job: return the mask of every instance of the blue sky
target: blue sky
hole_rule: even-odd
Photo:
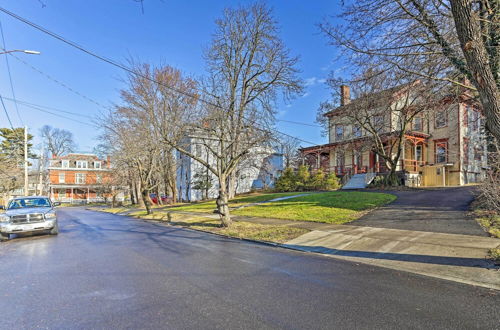
[[[98,54],[122,62],[131,57],[155,64],[165,63],[175,67],[196,78],[204,73],[203,49],[208,46],[214,26],[214,20],[220,16],[223,8],[243,4],[250,1],[220,1],[144,0],[144,14],[140,4],[132,0],[58,0],[0,0],[0,6],[73,41]],[[82,116],[96,116],[102,109],[87,97],[105,106],[119,102],[119,90],[124,86],[121,80],[126,75],[123,71],[98,60],[4,14],[0,13],[7,49],[30,49],[41,51],[41,55],[14,54],[19,58],[68,87],[64,87],[16,59],[9,56],[15,95],[18,100],[81,114],[77,116],[56,112],[73,120],[66,119],[36,110],[19,104],[19,117],[13,102],[6,99],[5,102],[14,126],[28,125],[31,133],[36,136],[40,127],[46,124],[72,131],[80,151],[90,151],[97,143],[98,130],[88,124],[90,119]],[[320,103],[328,98],[330,93],[324,82],[330,70],[339,70],[338,64],[332,62],[336,51],[319,32],[316,25],[328,15],[334,15],[339,11],[338,2],[325,0],[312,1],[290,0],[265,1],[273,9],[275,17],[281,28],[281,37],[294,55],[300,56],[299,68],[307,86],[305,93],[288,104],[280,103],[278,110],[278,119],[314,124],[317,109]],[[325,143],[326,138],[321,136],[321,128],[278,122],[277,126],[279,130],[302,139],[316,143]],[[0,92],[3,97],[12,98],[4,55],[0,59]],[[0,127],[10,126],[2,109],[0,115]]]

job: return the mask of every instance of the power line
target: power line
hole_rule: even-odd
[[[142,78],[180,94],[200,101],[208,105],[225,110],[227,110],[219,105],[187,92],[178,89],[169,85],[164,84],[123,65],[113,60],[97,54],[55,33],[48,30],[43,27],[24,18],[1,7],[0,6],[0,11],[48,35],[81,51],[102,61],[119,68],[125,71]],[[316,145],[316,144],[290,135],[279,131],[277,132],[309,144]]]
[[[16,102],[27,107],[34,107],[51,110],[53,111],[60,112],[90,119],[95,119],[95,117],[90,116],[65,110],[60,109],[52,107],[41,105],[21,100],[17,99]],[[7,97],[4,97],[4,99],[9,101],[13,101],[15,100]]]
[[[85,125],[95,128],[99,128],[98,126],[91,124],[89,124],[80,120],[79,120],[61,115],[50,111],[39,108],[35,106],[23,105],[29,107],[38,111],[51,114],[57,117],[63,118],[69,120]]]
[[[13,131],[14,129],[14,128],[11,120],[6,107],[3,100],[2,96],[0,94],[0,98],[2,105],[3,108],[9,123],[11,128],[12,128]]]
[[[48,79],[63,87],[73,93],[100,107],[104,108],[108,108],[97,101],[85,95],[64,83],[46,73],[22,59],[18,57],[11,53],[7,54],[13,57],[17,60],[25,65],[43,76]]]
[[[11,90],[12,96],[15,100],[16,98],[14,90],[12,78],[8,56],[5,56],[5,57],[9,79]],[[3,47],[3,51],[6,51],[6,44],[3,29],[3,27],[0,20],[0,35],[1,33]],[[17,114],[22,126],[24,126],[24,123],[20,115],[20,113],[18,107],[17,102],[14,102]]]
[[[313,127],[317,127],[321,128],[322,126],[316,124],[304,123],[293,121],[280,119],[276,119],[277,121],[291,123],[293,124],[306,126]]]

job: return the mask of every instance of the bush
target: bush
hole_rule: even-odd
[[[275,190],[279,192],[303,191],[320,190],[334,190],[339,188],[340,186],[337,176],[334,174],[327,175],[320,169],[311,175],[311,174],[307,166],[303,165],[299,167],[296,174],[291,168],[286,168],[281,176],[276,181],[275,186]]]
[[[280,177],[276,180],[275,185],[275,190],[281,192],[297,191],[297,176],[294,172],[292,168],[288,167],[284,171]]]

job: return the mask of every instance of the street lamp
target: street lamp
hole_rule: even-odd
[[[27,54],[31,54],[38,55],[41,53],[39,51],[29,50],[8,50],[10,51],[6,51],[0,52],[0,55],[3,54],[11,53],[16,52],[22,52]]]

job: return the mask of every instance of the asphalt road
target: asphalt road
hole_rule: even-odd
[[[385,206],[381,207],[354,221],[348,224],[350,225],[397,229],[457,234],[484,236],[489,236],[472,217],[468,215],[469,206],[475,197],[473,195],[475,187],[469,186],[465,187],[441,188],[404,191],[394,191],[390,192],[398,197],[395,201]]]
[[[58,210],[60,218],[60,233],[58,237],[42,236],[13,239],[0,245],[0,329],[50,328],[55,329],[258,329],[276,328],[299,329],[406,329],[411,328],[434,329],[498,329],[500,325],[500,292],[417,275],[343,261],[332,258],[286,250],[133,219],[75,208]]]

